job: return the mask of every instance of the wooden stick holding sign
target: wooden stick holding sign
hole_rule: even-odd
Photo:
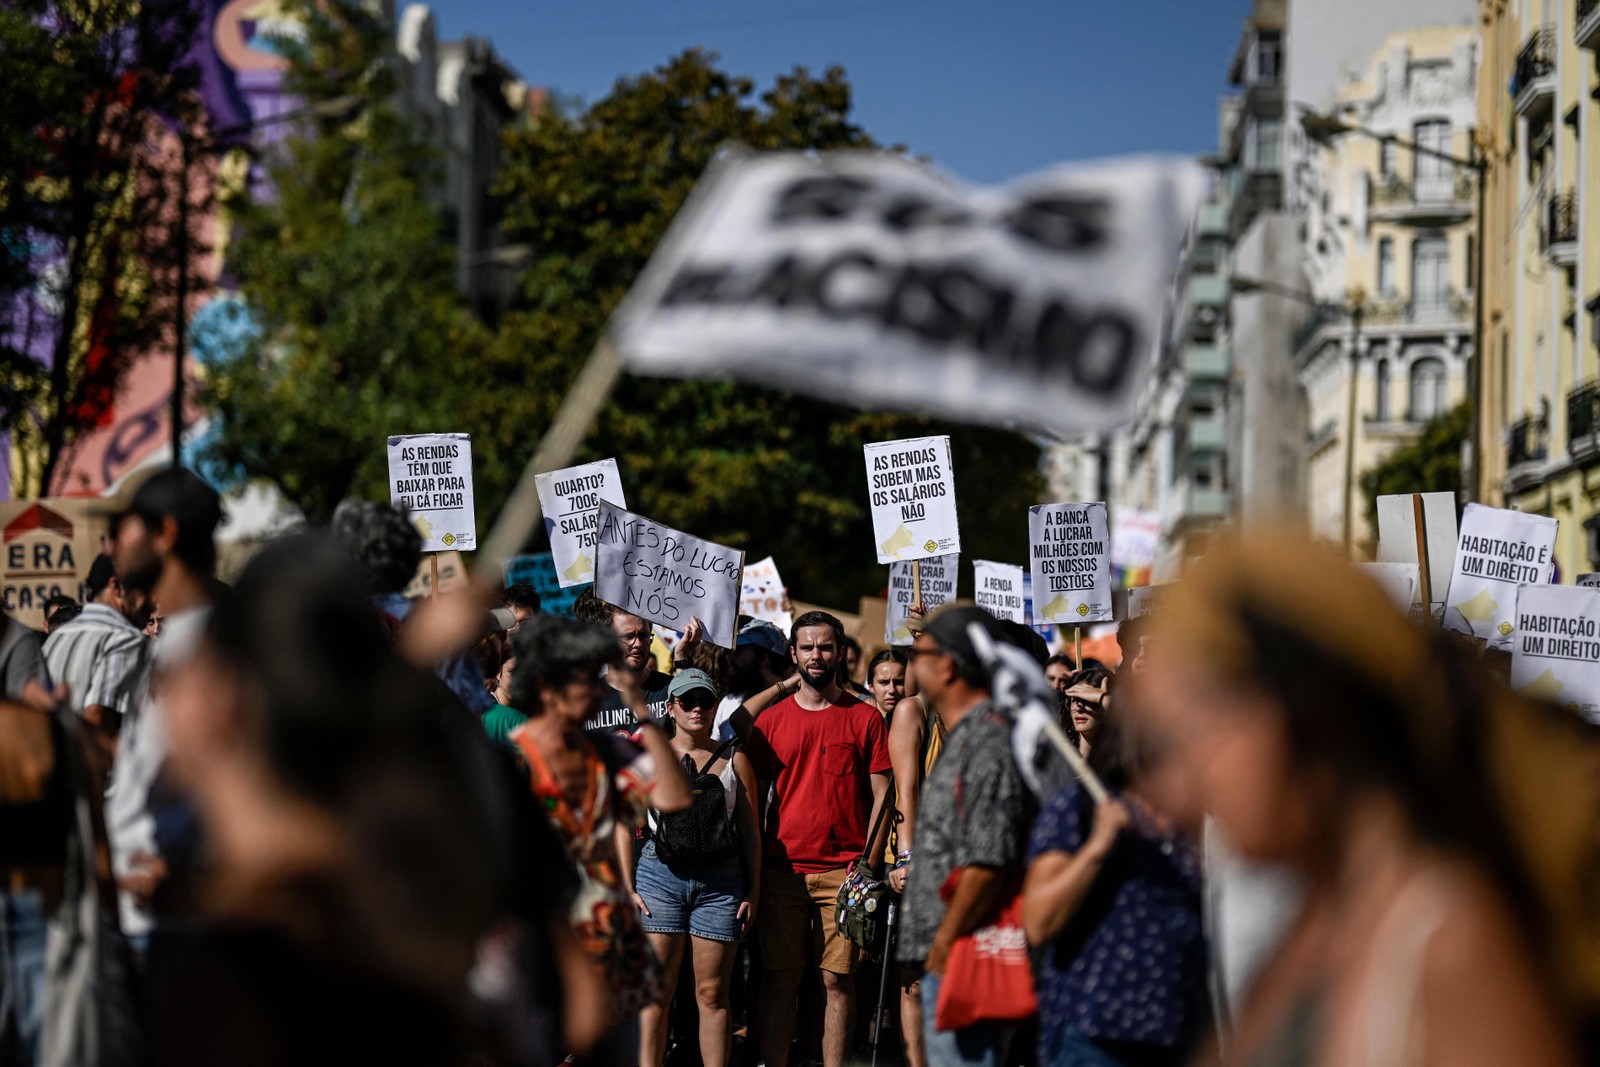
[[[916,610],[922,610],[922,574],[921,559],[913,561],[912,568],[913,589],[912,602]]]
[[[1425,625],[1432,625],[1432,589],[1425,512],[1422,493],[1413,493],[1412,498],[1419,569],[1420,593]]]
[[[1082,642],[1082,633],[1081,626],[1075,625],[1073,629],[1073,641],[1075,664],[1075,670],[1082,671],[1083,667]]]
[[[438,596],[439,578],[438,553],[430,553],[430,583],[429,594],[430,598]]]
[[[1103,803],[1109,796],[1109,792],[1103,782],[1088,764],[1072,741],[1054,720],[1047,717],[1040,723],[1047,737],[1064,759],[1096,804]]]

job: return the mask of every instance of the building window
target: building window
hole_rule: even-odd
[[[1380,297],[1393,297],[1396,291],[1394,251],[1393,238],[1385,237],[1380,239],[1378,247],[1378,286]]]
[[[1448,120],[1429,120],[1416,123],[1414,129],[1414,142],[1418,150],[1414,154],[1414,170],[1416,185],[1416,194],[1419,199],[1445,199],[1449,191],[1452,175],[1451,164],[1435,155],[1427,154],[1422,150],[1445,153],[1449,151],[1451,140],[1451,126]]]
[[[1262,85],[1272,85],[1278,83],[1281,73],[1281,41],[1276,37],[1262,36],[1257,39],[1255,47],[1255,64],[1253,84]]]
[[[1385,138],[1381,141],[1380,154],[1380,176],[1385,179],[1396,177],[1398,166],[1399,148],[1397,142],[1391,138]]]
[[[1449,252],[1447,239],[1442,236],[1420,237],[1414,242],[1412,252],[1412,301],[1417,310],[1438,312],[1448,308],[1449,276]]]
[[[1415,422],[1427,421],[1443,413],[1445,406],[1446,380],[1445,368],[1442,360],[1430,357],[1416,360],[1410,368],[1410,419]]]
[[[1376,383],[1375,420],[1379,422],[1387,422],[1389,418],[1389,363],[1387,359],[1379,359],[1375,366]]]
[[[1275,119],[1257,119],[1252,123],[1251,136],[1247,149],[1247,164],[1256,170],[1275,170],[1279,168],[1281,132],[1280,120]]]

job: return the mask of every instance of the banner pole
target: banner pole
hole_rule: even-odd
[[[1424,614],[1424,625],[1432,625],[1432,610],[1431,571],[1426,531],[1425,511],[1421,494],[1413,493],[1412,498],[1419,565],[1419,584]]]
[[[922,599],[921,586],[921,560],[913,561],[912,573],[913,583],[913,598],[912,602],[913,606],[920,604]]]
[[[430,553],[430,581],[429,594],[430,598],[438,596],[439,578],[438,553]]]
[[[536,478],[541,473],[567,466],[608,400],[622,374],[621,360],[604,333],[597,343],[498,516],[493,527],[480,549],[474,577],[484,589],[497,586],[507,560],[519,551],[541,521],[542,511],[538,496]]]
[[[1082,642],[1082,633],[1080,625],[1074,625],[1074,633],[1073,642],[1075,662],[1075,670],[1079,671],[1083,670]]]

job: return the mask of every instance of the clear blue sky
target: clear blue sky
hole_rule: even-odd
[[[855,90],[856,119],[874,138],[925,154],[959,176],[994,182],[1052,162],[1144,150],[1210,151],[1216,139],[1216,104],[1249,2],[1245,0],[430,0],[443,40],[472,35],[488,38],[528,82],[591,101],[605,95],[617,78],[649,70],[690,45],[718,51],[724,70],[753,77],[761,88],[794,66],[843,65]]]

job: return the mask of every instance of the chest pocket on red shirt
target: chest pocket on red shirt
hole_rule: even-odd
[[[838,777],[853,776],[856,772],[856,754],[852,746],[840,744],[825,744],[822,749],[822,766],[825,773]]]

